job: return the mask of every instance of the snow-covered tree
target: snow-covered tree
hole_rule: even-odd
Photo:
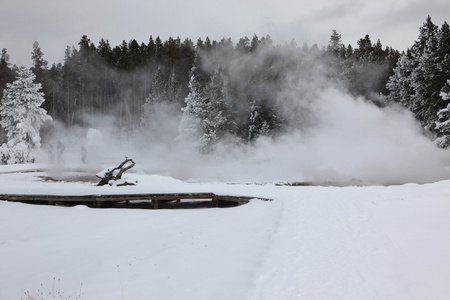
[[[226,87],[226,76],[222,68],[218,66],[207,84],[201,84],[202,80],[197,67],[193,67],[189,84],[189,93],[185,100],[187,105],[183,110],[183,117],[180,124],[180,140],[188,140],[196,145],[202,153],[206,153],[211,151],[219,140],[222,137],[231,129],[230,122],[230,116],[231,114],[229,106],[230,101]]]
[[[44,94],[38,90],[42,89],[40,83],[34,83],[35,77],[34,72],[23,66],[19,68],[16,79],[12,84],[8,84],[3,94],[0,105],[0,114],[1,118],[0,125],[4,128],[7,133],[7,142],[0,147],[0,154],[2,162],[9,164],[25,163],[34,162],[38,156],[38,151],[41,145],[40,128],[43,123],[52,119],[43,108],[40,107],[44,100]]]
[[[245,137],[249,143],[260,136],[269,136],[273,133],[278,130],[281,125],[280,118],[279,120],[280,113],[279,108],[284,105],[278,102],[278,96],[282,93],[282,89],[279,89],[282,84],[283,83],[275,84],[277,74],[271,70],[271,66],[265,66],[265,68],[250,78],[249,83],[246,88],[246,96],[247,106],[244,110],[246,114],[246,127],[247,136]]]
[[[168,96],[167,93],[167,80],[162,72],[161,68],[158,68],[155,74],[152,85],[150,93],[146,99],[143,105],[142,110],[141,122],[144,127],[148,126],[153,116],[156,112],[156,106],[164,101],[166,101]]]
[[[442,148],[446,148],[450,146],[450,104],[448,104],[446,108],[439,110],[437,115],[438,119],[435,128],[441,136],[435,140],[436,144]],[[450,101],[450,80],[447,80],[447,83],[441,91],[440,96],[445,101]]]
[[[177,78],[176,73],[174,69],[172,69],[171,73],[168,79],[167,88],[167,101],[175,103],[180,103],[183,99],[182,94],[182,90],[181,85]]]
[[[437,129],[435,125],[440,111],[447,105],[442,100],[440,94],[441,90],[450,76],[450,29],[447,23],[444,23],[440,29],[432,22],[429,16],[419,31],[419,37],[412,47],[400,58],[394,71],[394,75],[390,77],[387,87],[390,92],[389,99],[399,102],[411,111],[421,123],[424,128],[432,130]]]
[[[409,48],[399,59],[396,66],[394,70],[394,74],[390,77],[388,82],[387,87],[390,92],[388,98],[392,101],[398,102],[408,108],[411,103],[411,99],[414,92],[412,85],[411,73],[413,72],[417,65],[417,63],[414,58],[411,50]]]
[[[204,133],[200,140],[201,147],[206,150],[211,150],[221,137],[225,135],[227,131],[232,129],[230,123],[230,111],[229,107],[230,102],[228,92],[226,86],[226,77],[222,68],[218,66],[211,78],[210,82],[207,86],[205,92],[206,99],[205,100],[205,106],[206,110],[202,122]]]
[[[188,95],[185,99],[186,105],[183,109],[183,115],[179,127],[179,134],[177,138],[177,141],[190,143],[197,144],[202,134],[201,121],[203,115],[205,114],[206,108],[204,104],[204,89],[201,83],[198,73],[198,67],[194,66],[191,71],[190,79],[188,87],[189,91]]]
[[[442,55],[438,50],[439,38],[438,31],[438,27],[432,23],[429,17],[420,31],[419,40],[416,44],[415,58],[418,64],[411,74],[411,82],[414,92],[410,106],[411,109],[422,123],[424,127],[432,127],[435,121],[436,114],[439,109],[441,99],[439,95],[441,89],[446,80],[441,76],[441,69]]]

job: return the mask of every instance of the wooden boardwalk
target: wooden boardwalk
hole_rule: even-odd
[[[110,204],[123,202],[128,203],[131,201],[144,201],[151,202],[151,208],[158,209],[162,203],[175,202],[179,203],[182,200],[199,200],[210,201],[212,207],[217,207],[228,204],[238,205],[247,203],[252,199],[258,199],[267,201],[272,200],[263,198],[243,196],[217,195],[213,193],[158,193],[156,194],[115,194],[93,195],[64,195],[24,194],[0,194],[0,200],[4,200],[14,202],[20,202],[42,204],[68,204],[84,204],[99,208]]]

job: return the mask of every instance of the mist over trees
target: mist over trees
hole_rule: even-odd
[[[37,81],[42,84],[45,101],[42,106],[52,118],[70,128],[74,126],[89,126],[86,116],[113,115],[117,132],[127,137],[137,132],[157,136],[159,132],[169,135],[164,120],[169,119],[179,125],[172,139],[176,141],[188,141],[205,153],[212,151],[220,141],[227,140],[250,142],[261,136],[273,137],[289,131],[314,127],[316,120],[310,104],[321,90],[331,86],[357,97],[362,97],[381,107],[398,104],[411,111],[424,128],[431,135],[440,139],[440,146],[447,147],[450,142],[442,142],[450,132],[443,124],[448,115],[446,98],[442,96],[448,89],[450,74],[450,31],[447,22],[439,28],[428,17],[419,31],[419,37],[412,47],[402,53],[388,46],[383,47],[380,40],[374,41],[367,35],[358,40],[355,47],[343,44],[340,33],[333,29],[327,46],[320,49],[317,45],[297,45],[295,41],[282,45],[274,45],[270,36],[239,39],[236,44],[225,38],[219,41],[199,38],[195,43],[189,39],[170,38],[165,41],[151,35],[147,42],[140,43],[134,39],[116,46],[103,39],[96,45],[86,36],[82,37],[77,47],[66,47],[64,62],[49,66],[37,42],[32,45],[32,69]],[[9,54],[3,48],[0,60],[0,92],[13,80],[17,67],[11,66]]]

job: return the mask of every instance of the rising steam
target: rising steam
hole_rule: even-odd
[[[291,125],[291,130],[275,137],[260,137],[250,144],[231,137],[220,142],[212,153],[207,155],[201,154],[191,145],[176,140],[182,112],[177,105],[162,104],[146,129],[128,134],[116,130],[115,118],[105,116],[85,116],[86,127],[68,131],[62,127],[54,132],[43,144],[59,139],[66,143],[65,162],[80,163],[80,146],[87,148],[89,165],[106,165],[121,162],[125,156],[130,157],[137,163],[135,169],[150,174],[162,174],[185,180],[216,180],[232,182],[298,182],[352,184],[399,184],[411,182],[424,183],[450,178],[449,168],[450,158],[448,152],[438,148],[422,134],[420,127],[408,112],[393,108],[381,108],[362,98],[355,98],[340,89],[331,87],[323,74],[315,74],[313,79],[287,75],[282,86],[274,86],[269,88],[274,94],[269,97],[281,102],[281,112]],[[234,62],[229,67],[232,80],[239,82],[240,67],[258,67],[254,61]],[[220,61],[221,57],[213,57],[214,64],[224,65],[226,61]]]
[[[409,113],[392,109],[381,109],[363,99],[356,99],[335,89],[328,89],[319,95],[312,108],[316,114],[317,122],[315,126],[305,130],[296,130],[275,138],[260,137],[253,145],[234,144],[230,142],[223,142],[214,153],[207,156],[199,155],[188,147],[174,147],[160,148],[166,155],[154,154],[149,146],[149,155],[144,155],[143,159],[171,175],[185,179],[192,178],[206,178],[212,180],[221,180],[241,182],[310,182],[320,184],[332,183],[341,184],[398,184],[410,182],[424,183],[450,178],[448,166],[449,160],[448,152],[438,148],[420,132],[420,127]]]
[[[186,180],[218,180],[232,182],[309,182],[319,184],[333,183],[340,184],[399,184],[411,182],[422,183],[431,182],[450,178],[448,167],[449,159],[448,152],[438,148],[420,132],[420,127],[409,113],[388,108],[382,109],[360,98],[356,99],[336,89],[331,88],[319,94],[311,109],[316,115],[316,125],[305,130],[298,129],[275,138],[261,137],[253,144],[238,143],[232,139],[222,142],[213,153],[206,155],[199,154],[194,147],[174,142],[178,117],[173,115],[163,117],[167,122],[158,124],[165,127],[163,135],[149,135],[143,133],[136,138],[118,138],[117,134],[108,129],[112,128],[108,118],[91,118],[90,130],[79,129],[71,135],[69,150],[65,155],[66,162],[79,162],[79,145],[85,145],[89,150],[88,162],[96,164],[109,164],[118,162],[126,156],[134,158],[137,163],[136,169],[151,174],[163,174]],[[67,143],[70,134],[66,132],[61,139]]]

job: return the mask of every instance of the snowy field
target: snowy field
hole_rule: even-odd
[[[37,298],[114,300],[119,299],[380,299],[450,299],[450,180],[424,184],[409,184],[386,186],[278,186],[274,184],[228,184],[224,182],[181,181],[169,176],[147,174],[142,170],[126,175],[139,182],[137,186],[123,187],[100,187],[77,176],[78,166],[51,171],[40,165],[0,166],[0,193],[85,194],[127,192],[208,192],[269,198],[274,201],[253,200],[248,204],[230,208],[177,209],[144,210],[140,209],[94,209],[82,205],[71,207],[33,205],[0,201],[0,300]],[[59,176],[62,181],[49,181],[44,178]]]

